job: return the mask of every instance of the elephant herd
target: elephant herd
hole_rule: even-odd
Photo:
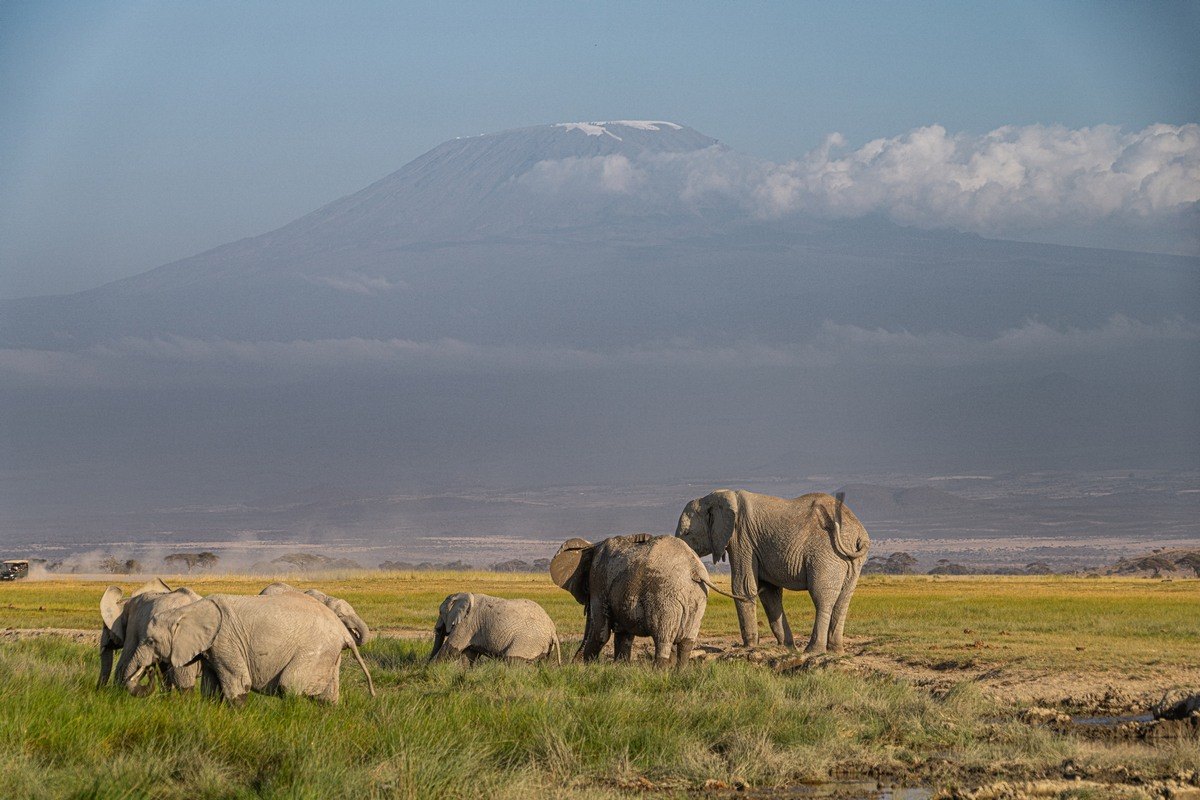
[[[710,555],[715,564],[728,557],[742,642],[749,647],[758,644],[755,600],[761,601],[775,640],[791,648],[794,639],[782,603],[782,590],[808,590],[815,606],[815,620],[806,653],[841,652],[846,615],[869,545],[868,533],[839,496],[816,493],[785,499],[744,491],[718,490],[685,505],[673,537],[642,534],[610,537],[596,544],[575,537],[565,542],[550,563],[550,578],[585,607],[584,637],[576,658],[595,661],[611,636],[615,661],[630,660],[634,636],[651,637],[656,665],[686,664],[697,641],[710,587],[716,591],[699,556]],[[303,593],[283,583],[273,583],[256,596],[213,595],[203,599],[187,587],[174,590],[157,578],[125,598],[118,587],[109,587],[101,600],[100,687],[109,681],[114,651],[121,650],[117,678],[135,696],[151,691],[142,678],[160,676],[165,686],[188,691],[200,680],[203,692],[239,704],[249,692],[303,695],[336,704],[342,651],[349,649],[366,676],[371,696],[376,692],[358,647],[371,639],[370,629],[347,602],[312,589]],[[446,597],[439,609],[430,661],[490,657],[516,661],[561,660],[561,643],[550,616],[536,602],[463,592]]]

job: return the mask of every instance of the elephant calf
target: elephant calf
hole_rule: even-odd
[[[561,646],[554,624],[542,607],[532,600],[499,598],[483,594],[457,593],[448,596],[441,604],[430,661],[452,659],[464,654],[472,663],[480,656],[526,661],[536,661],[549,657],[552,651],[561,664]]]
[[[158,578],[139,587],[127,599],[119,586],[108,586],[101,599],[100,610],[103,624],[100,639],[100,672],[97,688],[105,686],[110,678],[114,650],[123,650],[117,665],[117,677],[131,694],[139,697],[151,691],[151,687],[138,684],[142,673],[134,676],[133,655],[145,639],[148,624],[154,614],[186,606],[202,598],[188,587],[173,590]],[[160,672],[167,687],[188,691],[194,687],[200,672],[199,664],[170,666],[164,661],[155,665]]]
[[[319,601],[335,613],[354,638],[357,645],[361,646],[372,640],[374,636],[365,622],[356,612],[350,603],[340,598],[327,595],[316,589],[309,589],[301,593]],[[264,588],[259,594],[264,596],[288,592],[301,592],[285,582],[275,582]]]
[[[629,660],[635,635],[653,638],[656,666],[669,666],[673,654],[678,667],[688,663],[707,604],[708,573],[696,554],[682,540],[637,534],[609,538],[595,545],[578,538],[565,542],[550,564],[551,577],[557,585],[568,590],[585,608],[585,639],[577,656],[586,661],[597,659],[611,633],[615,635],[614,660]]]

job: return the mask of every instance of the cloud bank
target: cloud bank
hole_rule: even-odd
[[[781,164],[750,158],[720,146],[684,153],[647,153],[640,157],[606,156],[541,161],[518,180],[540,193],[663,193],[651,202],[692,206],[725,201],[760,219],[779,219],[795,213],[842,219],[880,213],[898,223],[925,228],[951,228],[993,237],[1020,237],[1037,231],[1117,224],[1144,231],[1159,228],[1183,242],[1183,252],[1195,253],[1200,235],[1200,124],[1156,124],[1132,133],[1110,125],[1073,129],[1052,125],[1006,126],[980,136],[953,134],[937,124],[849,149],[845,138],[836,132],[802,158]]]
[[[1144,352],[1179,343],[1193,347],[1200,342],[1200,325],[1177,319],[1150,324],[1117,315],[1095,328],[1056,328],[1033,320],[990,337],[972,337],[950,332],[913,333],[905,330],[873,329],[827,321],[809,342],[771,343],[747,340],[715,345],[685,339],[649,342],[626,348],[586,349],[544,345],[483,345],[452,339],[425,341],[356,338],[280,341],[206,340],[182,337],[125,338],[76,352],[24,349],[0,349],[0,379],[11,385],[70,386],[120,385],[129,382],[148,384],[218,380],[289,381],[344,374],[383,375],[430,371],[481,374],[503,371],[558,372],[573,370],[648,368],[825,368],[843,366],[938,368],[998,364],[1037,364],[1060,359]]]

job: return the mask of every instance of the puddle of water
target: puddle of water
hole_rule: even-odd
[[[1078,725],[1101,727],[1115,727],[1122,724],[1129,723],[1144,723],[1151,722],[1155,719],[1151,713],[1136,715],[1108,716],[1082,717],[1072,717],[1072,723]]]
[[[774,800],[788,798],[799,800],[823,800],[827,798],[835,798],[839,800],[929,800],[932,796],[932,790],[921,787],[880,786],[875,782],[850,782],[846,781],[752,790],[750,797]]]

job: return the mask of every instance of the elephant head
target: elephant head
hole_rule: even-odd
[[[194,662],[202,653],[211,647],[220,629],[223,617],[219,607],[212,599],[202,599],[180,608],[154,615],[147,626],[145,636],[133,654],[126,679],[132,691],[144,673],[156,663],[166,663],[173,669],[179,669]]]
[[[475,602],[474,596],[469,593],[458,593],[447,596],[440,606],[438,620],[435,626],[435,640],[429,659],[431,661],[447,658],[452,648],[446,646],[446,641],[469,617],[474,608]]]
[[[550,562],[550,573],[553,581],[558,587],[568,590],[578,602],[586,607],[589,599],[589,585],[590,573],[595,547],[589,542],[581,538],[572,538],[565,542]]]
[[[711,555],[714,564],[724,560],[727,549],[739,529],[739,499],[735,492],[728,490],[717,490],[704,497],[690,501],[685,507],[679,519],[675,535],[681,538],[700,556]]]
[[[121,588],[115,585],[107,587],[100,601],[100,610],[103,624],[100,639],[100,672],[97,687],[107,686],[112,667],[113,652],[123,648],[125,642],[128,619],[126,608],[131,598],[147,594],[169,593],[171,589],[160,579],[156,578],[135,590],[129,597],[125,597]]]
[[[361,646],[372,640],[375,637],[365,622],[357,614],[351,604],[342,599],[326,595],[317,589],[309,589],[305,593],[321,602],[336,614],[353,637],[357,645]]]

